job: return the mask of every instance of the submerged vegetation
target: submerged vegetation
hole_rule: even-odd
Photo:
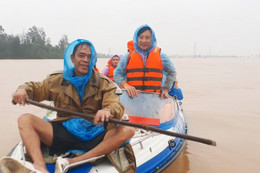
[[[5,33],[4,29],[0,24],[0,59],[62,59],[63,57],[64,52],[69,43],[68,41],[68,37],[67,35],[63,35],[61,39],[59,40],[58,45],[53,46],[50,42],[50,38],[46,38],[46,34],[43,28],[38,28],[34,26],[28,29],[28,31],[22,34],[18,35],[9,35]],[[102,54],[97,55],[100,57],[104,57],[106,55]]]

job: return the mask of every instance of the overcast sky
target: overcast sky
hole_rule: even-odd
[[[87,39],[92,42],[99,53],[121,54],[125,54],[127,41],[132,39],[135,31],[140,25],[147,24],[151,26],[155,32],[157,39],[158,46],[161,47],[163,52],[169,55],[193,55],[196,49],[196,54],[209,55],[240,55],[244,56],[260,54],[260,0],[0,0],[0,23],[7,34],[17,35],[27,31],[33,26],[44,29],[48,38],[51,40],[51,44],[56,45],[64,33],[68,36],[70,42],[79,38]]]

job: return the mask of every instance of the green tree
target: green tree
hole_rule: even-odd
[[[17,59],[21,58],[26,59],[51,59],[62,58],[65,50],[69,43],[68,42],[68,36],[64,34],[57,45],[56,46],[52,46],[49,38],[46,38],[46,34],[43,28],[38,28],[35,26],[31,27],[28,31],[23,33],[18,36],[19,35],[10,35],[6,34],[4,29],[0,24],[0,58],[4,58]]]
[[[46,44],[46,34],[44,30],[42,29],[44,28],[38,28],[35,26],[31,27],[33,28],[29,28],[29,32],[26,35],[26,42],[32,44],[43,46]]]
[[[68,40],[68,36],[64,34],[60,40],[58,44],[58,45],[61,50],[61,51],[65,51],[66,48],[69,44]]]
[[[0,24],[0,34],[1,36],[4,32],[4,29]]]
[[[6,51],[7,45],[7,35],[4,31],[4,29],[0,24],[0,57],[5,57],[6,55],[6,53],[7,49]]]

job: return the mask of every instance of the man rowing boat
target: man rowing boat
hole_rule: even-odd
[[[54,102],[54,106],[63,109],[95,115],[94,122],[86,121],[83,117],[67,114],[57,114],[57,118],[50,122],[47,122],[37,116],[28,113],[20,116],[18,120],[19,131],[24,145],[33,162],[34,171],[44,172],[48,172],[43,157],[41,146],[44,145],[48,147],[51,154],[60,154],[72,149],[82,150],[86,152],[80,156],[72,158],[59,158],[56,164],[55,172],[62,172],[65,166],[84,160],[112,152],[131,138],[135,132],[134,128],[120,125],[116,126],[107,122],[111,118],[121,119],[124,109],[119,100],[119,96],[115,94],[116,88],[112,81],[107,78],[103,75],[93,70],[97,60],[96,52],[92,43],[87,40],[80,39],[71,43],[67,48],[64,55],[64,69],[62,73],[56,73],[49,75],[46,79],[41,82],[28,82],[18,87],[13,96],[13,101],[18,104],[25,105],[27,97],[36,101],[41,101],[46,100]],[[133,156],[129,161],[129,168],[124,170],[135,172],[135,160]],[[88,130],[83,128],[88,126]]]

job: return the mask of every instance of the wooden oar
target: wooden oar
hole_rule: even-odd
[[[108,122],[116,124],[119,124],[127,126],[135,127],[151,131],[156,132],[167,135],[175,137],[177,137],[185,139],[202,143],[214,146],[216,146],[216,142],[209,139],[202,138],[194,136],[182,134],[164,130],[150,126],[141,124],[132,123],[124,121],[117,120],[112,118],[110,118]],[[26,103],[27,103],[43,108],[59,112],[59,113],[63,113],[75,115],[84,117],[88,119],[89,120],[93,120],[94,118],[95,117],[91,115],[87,115],[83,113],[77,112],[72,111],[54,107],[41,103],[28,99],[26,99]]]

